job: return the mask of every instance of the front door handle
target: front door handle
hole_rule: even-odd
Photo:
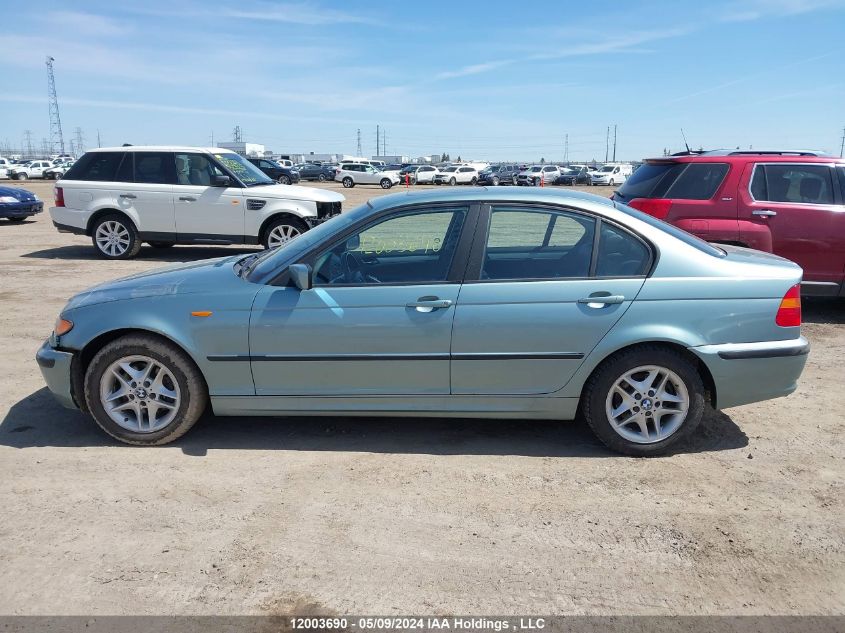
[[[772,217],[777,215],[777,212],[769,209],[761,209],[759,210],[753,210],[751,215],[767,217]]]
[[[453,303],[451,300],[443,299],[433,296],[420,297],[417,301],[407,303],[406,307],[415,309],[419,312],[428,313],[438,309],[442,309],[450,307]]]
[[[196,201],[196,197],[186,196],[183,196],[179,197],[180,202],[181,201],[190,202]]]
[[[621,295],[599,295],[582,298],[577,300],[577,303],[582,304],[587,304],[589,307],[598,308],[613,304],[620,304],[624,302],[625,297]]]
[[[133,194],[120,194],[119,196],[120,198],[131,199],[136,199],[137,196]]]

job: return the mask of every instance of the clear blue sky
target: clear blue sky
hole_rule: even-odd
[[[812,147],[838,152],[845,116],[845,0],[779,0],[628,2],[379,2],[295,2],[156,0],[137,2],[15,2],[0,0],[0,142],[18,146],[28,128],[37,147],[49,133],[45,55],[54,57],[65,140],[80,126],[88,147],[95,144],[98,129],[104,146],[124,143],[209,145],[211,137],[229,141],[235,124],[242,127],[245,141],[260,142],[277,151],[355,152],[357,128],[361,129],[364,154],[375,154],[375,125],[387,130],[387,152],[416,155],[445,152],[468,159],[562,160],[565,134],[569,133],[570,159],[604,159],[606,126],[618,124],[618,159],[636,159],[682,148],[681,126],[693,147]]]

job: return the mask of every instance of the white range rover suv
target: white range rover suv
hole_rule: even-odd
[[[304,187],[278,185],[239,154],[220,148],[126,146],[90,150],[73,164],[55,188],[55,206],[50,208],[51,218],[58,231],[89,235],[98,254],[108,259],[127,259],[137,255],[143,241],[158,249],[178,244],[263,244],[267,249],[280,246],[316,225],[340,213],[344,196],[336,192]]]

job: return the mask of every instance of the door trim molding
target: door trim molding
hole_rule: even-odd
[[[282,354],[256,355],[244,354],[220,355],[210,355],[205,358],[211,362],[241,362],[245,361],[258,362],[290,361],[301,362],[326,361],[409,361],[424,360],[465,360],[476,361],[499,360],[579,360],[584,358],[585,353],[567,352],[527,353],[497,353],[454,353],[382,354]]]

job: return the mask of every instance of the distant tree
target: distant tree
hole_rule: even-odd
[[[445,162],[448,160],[448,156],[445,152],[441,154],[441,162]]]
[[[540,165],[545,164],[545,158],[541,158]]]
[[[457,162],[462,162],[461,156],[459,155],[457,159]]]

